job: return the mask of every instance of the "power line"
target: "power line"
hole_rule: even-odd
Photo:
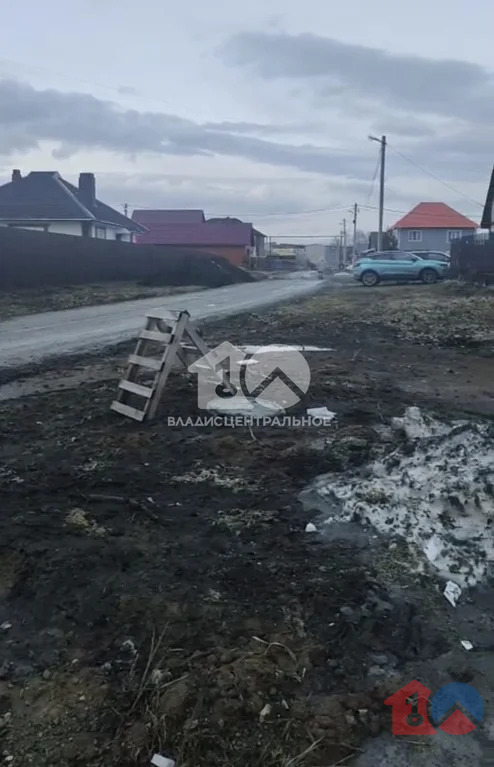
[[[369,203],[372,197],[379,168],[380,164],[380,152],[378,151],[376,164],[372,180],[367,199],[367,203]]]
[[[278,213],[265,214],[253,212],[247,213],[238,213],[233,212],[208,214],[212,217],[226,217],[235,218],[233,217],[244,218],[251,217],[256,219],[263,218],[277,218],[282,217],[303,215],[317,213],[335,213],[343,210],[347,210],[349,206],[346,205],[334,208],[322,208],[299,211],[282,212]],[[154,210],[148,206],[129,203],[127,204],[135,210]]]
[[[405,160],[439,183],[450,190],[482,208],[485,206],[478,201],[470,197],[449,183],[444,181],[412,159],[388,143],[388,146],[397,154]]]
[[[410,213],[413,211],[398,209],[384,208],[386,212],[398,213],[405,214]],[[421,218],[428,218],[426,217],[437,219],[437,214],[424,212],[420,212],[417,214]],[[362,204],[359,206],[369,210],[378,210],[378,206],[364,205]],[[460,214],[467,216],[465,217],[471,216],[473,217],[477,215],[477,212],[469,214]]]

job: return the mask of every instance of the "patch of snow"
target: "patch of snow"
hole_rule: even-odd
[[[425,414],[417,407],[408,407],[403,417],[397,417],[392,419],[392,425],[395,430],[403,430],[406,436],[409,440],[422,439],[442,434],[446,434],[450,431],[451,427],[441,423],[429,416]]]
[[[317,532],[317,530],[316,526],[312,523],[308,523],[306,526],[305,531],[307,533],[313,533]]]
[[[424,415],[416,408],[409,408],[398,424],[408,436],[409,442],[404,448],[395,450],[382,459],[369,464],[362,473],[328,474],[317,479],[313,488],[328,512],[326,524],[350,521],[372,526],[377,532],[402,537],[419,548],[433,567],[444,577],[462,585],[473,585],[482,580],[494,560],[494,537],[491,526],[494,522],[494,442],[492,438],[492,428],[489,424],[459,421],[446,425]]]
[[[454,607],[456,607],[458,601],[461,596],[462,590],[457,584],[452,581],[448,581],[446,585],[443,593],[448,602]]]
[[[310,352],[334,351],[334,348],[324,347],[320,347],[308,345],[296,345],[274,344],[259,346],[255,345],[239,346],[246,354],[265,353],[289,351]]]
[[[159,754],[154,754],[151,760],[151,764],[157,767],[175,767],[176,763],[174,760],[164,757]]]
[[[204,482],[210,482],[219,487],[237,488],[244,485],[244,480],[238,477],[227,477],[221,476],[217,470],[204,468],[196,473],[192,472],[172,477],[173,481],[191,484],[198,484]]]
[[[307,415],[316,418],[321,418],[326,423],[330,423],[336,419],[337,415],[334,411],[329,411],[327,407],[316,407],[307,409]]]

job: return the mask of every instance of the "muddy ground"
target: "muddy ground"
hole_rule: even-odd
[[[444,585],[431,571],[410,568],[408,545],[371,535],[335,537],[304,533],[307,522],[317,521],[317,511],[302,506],[298,495],[318,474],[360,469],[369,459],[402,445],[403,437],[384,428],[410,404],[442,417],[493,418],[494,298],[492,292],[441,285],[333,291],[259,314],[226,319],[203,328],[208,342],[314,344],[334,351],[307,353],[313,380],[305,399],[291,412],[302,415],[309,406],[326,406],[339,414],[334,425],[306,428],[167,427],[166,416],[198,416],[194,377],[174,374],[157,420],[144,426],[127,421],[109,412],[126,349],[76,361],[58,360],[29,371],[24,385],[50,387],[68,377],[68,387],[1,403],[0,490],[0,754],[5,762],[49,766],[147,765],[155,751],[176,759],[178,767],[322,767],[340,763],[385,764],[382,748],[377,762],[370,745],[390,737],[390,712],[382,701],[415,675],[430,686],[457,678],[479,687],[492,677],[488,600],[471,592],[463,624],[441,594]],[[459,638],[473,638],[481,614],[485,616],[482,652],[464,653]],[[412,755],[391,757],[390,765],[422,763],[426,752],[411,743]]]
[[[176,287],[140,285],[134,282],[121,282],[89,285],[73,285],[20,290],[13,292],[0,292],[0,321],[34,313],[61,310],[112,303],[151,297],[176,294],[204,289],[196,286],[182,286]]]

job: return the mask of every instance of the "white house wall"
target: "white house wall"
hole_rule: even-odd
[[[81,222],[63,221],[58,222],[50,222],[48,231],[50,233],[70,235],[81,236],[82,234],[82,227]]]

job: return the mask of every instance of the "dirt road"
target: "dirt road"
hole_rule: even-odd
[[[91,351],[132,337],[142,324],[146,312],[161,308],[186,309],[197,319],[215,316],[222,316],[308,294],[320,289],[320,281],[305,279],[267,280],[160,299],[154,298],[107,305],[32,315],[0,323],[0,365],[6,367],[28,364],[53,355],[70,354],[86,350]]]

